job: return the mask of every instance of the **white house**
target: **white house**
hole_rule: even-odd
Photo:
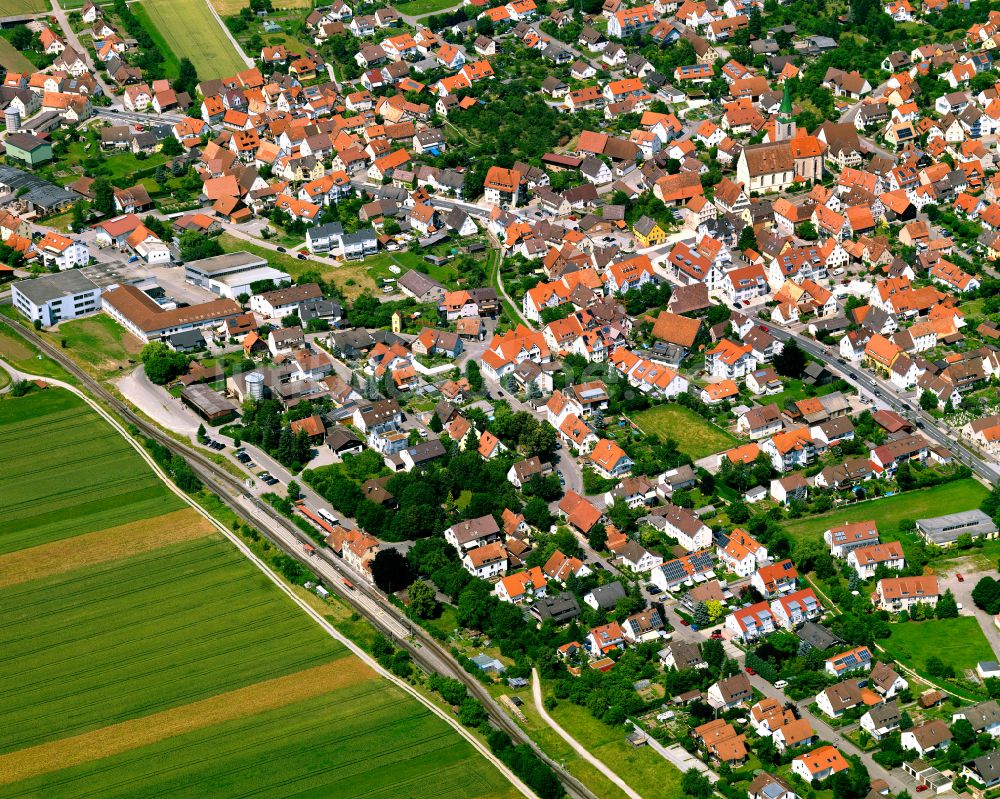
[[[36,321],[47,327],[63,321],[94,313],[101,309],[101,288],[78,270],[43,275],[33,279],[16,282],[11,285],[12,301],[14,307],[32,323]]]

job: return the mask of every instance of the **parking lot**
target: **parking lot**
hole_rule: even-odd
[[[113,284],[137,284],[148,280],[156,282],[163,290],[168,298],[178,303],[197,304],[219,298],[212,293],[185,282],[183,265],[167,264],[148,265],[137,262],[128,263],[124,255],[110,248],[105,248],[102,252],[107,253],[111,252],[122,257],[117,260],[108,260],[86,267],[80,270],[101,287],[106,287]]]

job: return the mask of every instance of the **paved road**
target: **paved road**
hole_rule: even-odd
[[[594,767],[632,799],[644,799],[634,790],[608,766],[596,757],[585,747],[577,741],[549,715],[544,706],[542,699],[540,679],[536,669],[532,668],[532,691],[535,708],[543,720],[564,740],[568,743],[575,752]]]
[[[960,461],[970,467],[976,475],[992,486],[1000,481],[1000,475],[995,468],[967,449],[949,430],[939,427],[939,421],[922,410],[916,403],[900,397],[894,386],[871,373],[840,358],[832,356],[823,345],[776,326],[771,326],[770,330],[777,339],[783,341],[793,340],[803,351],[827,364],[834,370],[842,373],[847,380],[862,390],[873,395],[894,411],[917,422],[917,426],[924,435],[953,452]]]
[[[94,68],[92,49],[84,46],[78,36],[69,23],[68,15],[57,0],[52,0],[51,6],[52,12],[63,31],[64,37],[69,46],[78,52],[86,61],[96,81],[100,85],[103,92],[112,101],[117,102],[114,89],[105,81],[101,72]]]
[[[901,769],[889,771],[874,761],[870,753],[864,752],[843,735],[844,731],[833,728],[823,717],[815,715],[807,708],[812,698],[808,698],[796,705],[798,715],[808,720],[821,739],[831,742],[845,754],[858,756],[864,764],[872,778],[885,780],[894,794],[912,788]],[[773,698],[784,704],[791,701],[784,693],[758,675],[748,676],[752,685],[767,697]],[[738,661],[742,667],[744,661],[742,652]]]

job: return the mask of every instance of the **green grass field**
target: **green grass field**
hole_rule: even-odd
[[[913,520],[977,508],[989,492],[973,478],[969,478],[918,491],[865,501],[835,512],[788,521],[782,524],[783,529],[797,540],[820,537],[825,530],[840,524],[871,519],[877,522],[883,540],[894,540],[899,522],[904,519]]]
[[[131,9],[153,41],[163,58],[165,77],[169,79],[176,79],[179,75],[179,59],[175,54],[164,36],[151,19],[147,10],[143,5],[136,3]]]
[[[311,623],[227,542],[213,537],[94,566],[53,579],[28,583],[0,592],[6,618],[0,629],[0,649],[6,652],[0,670],[0,707],[6,730],[0,751],[12,751],[192,702],[242,686],[301,670],[343,655],[346,650]]]
[[[109,539],[107,554],[91,551],[70,571],[29,572],[0,591],[0,712],[5,733],[0,739],[0,797],[248,796],[485,797],[514,798],[513,786],[444,721],[369,669],[313,622],[222,536],[204,533],[179,543],[162,542],[123,556]],[[160,515],[183,505],[139,460],[134,451],[77,398],[56,388],[18,398],[0,398],[0,458],[5,465],[3,553],[53,540],[62,541],[72,557],[73,535],[138,520],[154,529]]]
[[[395,799],[402,797],[433,797],[437,799],[508,798],[520,795],[440,719],[395,688],[375,679],[356,688],[333,691],[318,698],[200,730],[94,762],[0,788],[0,798],[44,795],[50,799],[89,797],[111,799],[140,796],[203,797],[312,797],[331,796]]]
[[[878,642],[893,658],[918,671],[924,672],[927,658],[934,655],[953,667],[957,676],[962,677],[964,671],[974,669],[978,662],[984,660],[995,660],[995,656],[976,619],[967,615],[959,618],[895,624],[891,626],[892,633],[889,638]]]
[[[671,438],[675,440],[680,450],[695,460],[732,447],[737,443],[736,439],[726,431],[716,426],[688,408],[671,403],[658,406],[633,415],[632,419],[646,434],[655,434],[662,439]]]
[[[121,369],[128,366],[129,361],[137,362],[143,345],[139,339],[130,334],[117,322],[103,314],[62,322],[56,331],[45,335],[55,348],[61,346],[82,366],[97,377],[104,378],[118,374]]]
[[[41,357],[37,349],[31,344],[19,336],[12,328],[0,322],[0,358],[25,373],[55,378],[72,383],[77,381],[52,360],[46,357]],[[2,306],[2,312],[7,313],[23,321],[23,319],[12,306]]]
[[[201,80],[228,77],[248,68],[233,45],[226,32],[213,14],[205,0],[145,0],[143,5],[151,21],[160,32],[172,52],[178,59],[186,57],[192,61]]]
[[[0,554],[162,514],[182,507],[181,501],[151,472],[144,468],[138,454],[88,409],[83,401],[65,391],[51,389],[30,398],[0,402],[0,452],[5,474],[4,522],[0,540]]]
[[[552,718],[595,756],[610,767],[632,788],[646,799],[675,799],[683,794],[680,788],[681,772],[649,747],[635,748],[625,740],[624,727],[613,728],[594,718],[587,709],[567,701],[560,701],[557,707],[549,713]]]
[[[397,10],[406,15],[418,16],[435,13],[462,5],[454,0],[411,0],[396,6]]]
[[[10,71],[23,72],[31,73],[35,71],[34,65],[18,50],[6,38],[0,37],[0,65],[2,65]]]
[[[12,16],[20,14],[32,14],[45,12],[51,8],[50,4],[44,0],[0,0],[0,16]]]

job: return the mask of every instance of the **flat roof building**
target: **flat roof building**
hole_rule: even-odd
[[[961,535],[969,535],[975,538],[997,538],[998,528],[989,516],[979,509],[971,510],[918,520],[916,526],[919,533],[929,543],[942,547],[951,546]]]
[[[252,284],[271,280],[277,286],[293,282],[289,274],[271,267],[266,259],[245,251],[237,251],[185,263],[185,281],[212,292],[221,297],[236,299],[242,294],[253,295]]]
[[[237,407],[232,401],[203,383],[199,383],[185,386],[180,395],[183,402],[190,407],[200,416],[211,424],[216,425],[227,422],[236,416]]]
[[[101,309],[101,288],[78,270],[68,270],[14,283],[11,288],[13,305],[32,323],[36,321],[47,327],[63,321],[94,313]]]

